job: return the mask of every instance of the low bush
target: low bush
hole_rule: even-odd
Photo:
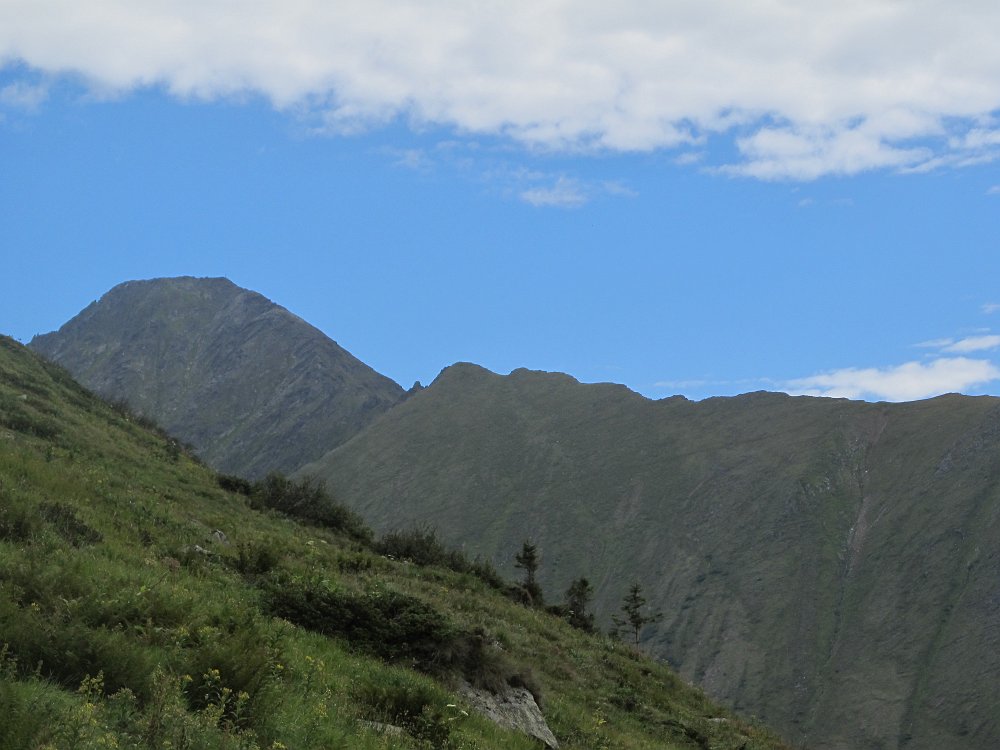
[[[365,593],[331,588],[322,584],[311,585],[298,581],[271,581],[266,596],[271,613],[309,630],[331,636],[343,638],[351,647],[389,661],[402,661],[428,673],[440,673],[453,667],[455,645],[460,633],[442,614],[421,600],[385,588]]]
[[[488,562],[480,559],[470,560],[464,552],[448,547],[440,540],[435,529],[428,527],[416,527],[409,530],[389,532],[376,542],[375,550],[383,555],[397,559],[406,560],[422,566],[432,565],[447,568],[456,572],[473,574],[495,590],[505,590],[507,584],[492,565]]]
[[[40,504],[39,509],[40,515],[51,524],[56,533],[73,547],[80,547],[100,543],[103,539],[102,534],[82,521],[72,507],[63,503],[54,502]]]
[[[38,531],[37,514],[29,513],[25,508],[5,504],[0,507],[0,540],[16,543],[28,542]]]
[[[233,475],[217,474],[217,483],[222,489],[249,497],[253,491],[253,485],[249,480]]]
[[[298,480],[290,479],[279,473],[275,472],[267,475],[263,480],[253,483],[250,494],[251,505],[257,508],[275,510],[311,524],[343,533],[356,540],[370,543],[373,535],[359,515],[334,501],[320,480],[308,477]]]

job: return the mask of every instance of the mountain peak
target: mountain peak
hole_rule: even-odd
[[[182,277],[127,281],[114,287],[54,333],[34,337],[29,346],[67,369],[84,384],[108,399],[127,401],[136,412],[152,417],[175,436],[192,444],[206,461],[220,470],[253,476],[276,470],[289,472],[343,442],[404,397],[403,388],[357,359],[316,328],[258,293],[241,288],[226,278]]]

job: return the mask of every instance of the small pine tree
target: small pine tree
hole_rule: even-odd
[[[621,610],[626,616],[622,617],[614,616],[613,620],[618,630],[631,630],[634,637],[634,643],[638,648],[640,632],[645,625],[657,622],[662,618],[662,613],[658,611],[647,614],[645,612],[647,599],[642,595],[642,587],[638,582],[634,582],[623,600]]]
[[[565,617],[570,625],[586,632],[595,632],[594,615],[587,612],[587,608],[593,596],[593,587],[584,576],[572,582],[566,592]]]
[[[541,557],[536,546],[529,540],[525,540],[522,545],[522,549],[515,557],[515,567],[525,570],[525,577],[522,587],[529,597],[531,604],[539,607],[543,605],[543,598],[541,588],[537,582],[535,575],[540,564]]]

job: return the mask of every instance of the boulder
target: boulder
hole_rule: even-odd
[[[516,730],[541,741],[546,747],[556,750],[559,746],[532,694],[524,687],[508,687],[499,693],[495,694],[463,682],[460,686],[458,692],[470,705],[476,711],[502,727]]]

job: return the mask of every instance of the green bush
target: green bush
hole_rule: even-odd
[[[271,545],[252,542],[240,542],[237,547],[237,556],[233,563],[233,567],[242,575],[252,577],[263,575],[268,573],[275,568],[279,560],[279,555]]]
[[[435,529],[425,526],[403,531],[395,531],[385,534],[375,545],[375,549],[378,553],[395,559],[406,560],[422,566],[439,566],[461,573],[469,573],[479,578],[492,588],[505,591],[507,584],[491,564],[480,559],[470,560],[464,552],[448,547],[440,540]]]
[[[40,503],[39,510],[40,515],[51,524],[56,533],[73,547],[80,547],[100,543],[103,539],[102,534],[89,526],[80,519],[72,507],[63,503]]]
[[[249,497],[253,491],[253,485],[249,480],[233,475],[217,474],[217,483],[222,489]]]
[[[250,496],[252,506],[261,509],[265,508],[275,510],[314,525],[341,532],[354,539],[368,543],[372,540],[372,532],[358,515],[333,500],[320,480],[308,477],[298,480],[290,479],[279,473],[273,471],[263,479],[253,484]]]
[[[427,673],[440,673],[454,666],[460,632],[437,610],[420,600],[392,590],[382,589],[364,593],[330,588],[321,584],[312,585],[298,581],[278,580],[268,585],[267,600],[271,613],[306,629],[326,635],[343,638],[351,647],[389,661],[403,661]]]
[[[37,515],[27,512],[24,508],[10,505],[5,502],[0,508],[0,540],[16,543],[28,542],[38,531]]]

